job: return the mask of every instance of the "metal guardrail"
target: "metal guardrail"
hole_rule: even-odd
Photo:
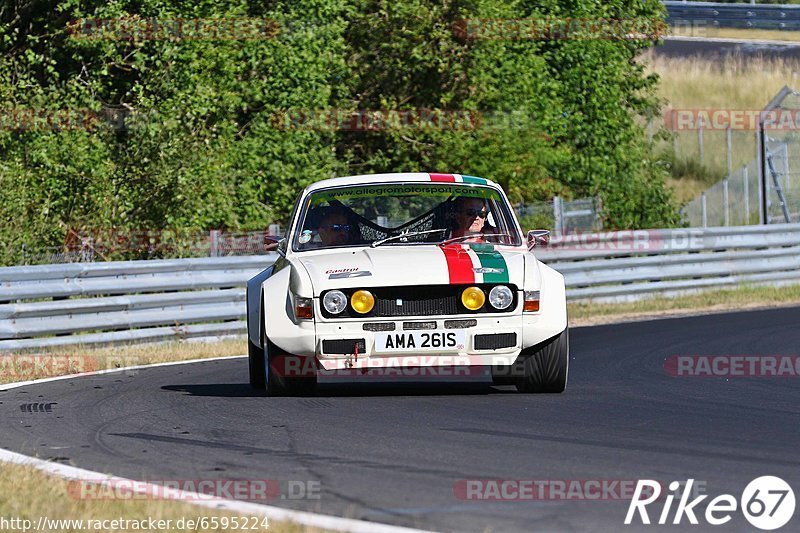
[[[159,341],[178,338],[209,337],[244,333],[246,329],[245,314],[245,284],[247,280],[274,262],[276,254],[256,256],[62,264],[8,267],[0,268],[0,352],[4,351],[64,345]]]
[[[276,254],[258,256],[25,266],[0,268],[0,352],[64,345],[134,342],[241,334],[245,333],[245,282],[275,261]],[[614,301],[636,299],[659,295],[670,296],[712,288],[735,287],[742,284],[778,284],[800,283],[800,224],[692,229],[650,230],[555,235],[549,247],[536,251],[537,257],[565,275],[569,300]]]
[[[784,30],[800,30],[800,5],[751,4],[746,3],[691,2],[675,1],[664,1],[668,14],[667,23],[674,26],[686,21],[696,25],[699,21],[705,21],[706,25],[719,27]]]

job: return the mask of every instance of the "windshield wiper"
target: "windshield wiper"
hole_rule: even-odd
[[[497,233],[485,234],[477,233],[472,235],[465,235],[444,240],[439,243],[439,245],[444,245],[457,242],[464,240],[475,238],[481,238],[497,236],[501,236],[512,237],[512,235],[505,233]]]
[[[404,233],[377,240],[372,242],[370,246],[374,248],[384,243],[403,238],[408,237],[417,236],[436,233],[440,233],[448,231],[448,229],[444,228],[440,229]]]

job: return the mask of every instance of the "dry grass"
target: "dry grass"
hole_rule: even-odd
[[[762,109],[767,103],[784,85],[797,86],[800,73],[800,59],[766,58],[758,57],[728,56],[722,59],[688,58],[667,58],[660,55],[647,59],[651,71],[658,73],[661,79],[659,94],[669,107],[678,108],[705,108]]]
[[[178,522],[181,518],[196,520],[202,517],[222,519],[238,517],[239,524],[245,524],[245,516],[172,501],[160,500],[125,500],[78,499],[74,492],[70,492],[67,480],[50,476],[28,466],[4,464],[0,470],[0,518],[31,520],[33,529],[41,517],[53,520],[112,520],[123,519],[140,521],[149,519],[171,521],[171,527],[161,531],[202,531],[213,532],[250,531],[266,531],[283,533],[309,531],[303,526],[271,521],[261,517],[250,518],[243,528],[186,528],[177,528]],[[76,527],[50,525],[43,530],[66,532],[93,531],[121,532],[126,531],[157,531],[147,527],[138,529],[131,523],[128,528],[114,527],[98,528]],[[21,527],[8,525],[3,531],[22,531]],[[246,529],[254,525],[254,519],[257,526],[268,525],[268,529],[263,527]]]
[[[800,285],[789,285],[784,287],[744,286],[733,289],[709,291],[672,298],[654,298],[631,302],[605,304],[601,303],[568,303],[570,324],[577,326],[630,321],[640,319],[662,317],[672,315],[695,314],[707,314],[724,311],[735,311],[745,309],[764,308],[794,305],[800,305]]]
[[[684,205],[698,196],[709,187],[709,182],[691,176],[677,178],[669,177],[666,181],[666,185],[671,189],[676,199],[680,205]]]
[[[103,347],[74,346],[44,349],[29,353],[22,352],[12,357],[0,357],[0,383],[44,378],[59,375],[125,367],[202,358],[221,357],[247,354],[247,344],[245,336],[233,339],[216,342],[197,342],[173,341],[160,343]],[[42,364],[31,364],[32,356]]]
[[[758,29],[722,28],[716,28],[709,26],[697,25],[693,27],[685,26],[671,29],[670,35],[684,37],[721,38],[726,38],[755,40],[796,41],[800,41],[800,32],[796,31],[789,31]]]

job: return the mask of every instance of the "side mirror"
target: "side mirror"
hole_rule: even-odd
[[[527,239],[528,251],[532,250],[537,246],[548,246],[550,239],[550,230],[530,230],[527,235]]]
[[[280,238],[268,236],[264,238],[264,251],[274,251],[281,255],[285,257],[286,252],[287,248],[287,242],[285,238]]]

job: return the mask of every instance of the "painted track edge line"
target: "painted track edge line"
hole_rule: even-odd
[[[188,491],[182,491],[174,495],[164,492],[162,486],[144,482],[135,482],[129,479],[103,474],[80,468],[42,460],[0,448],[0,462],[29,466],[46,473],[70,480],[88,481],[97,485],[112,486],[130,482],[131,491],[138,494],[160,494],[163,499],[224,511],[263,516],[276,521],[290,521],[304,525],[332,530],[356,533],[417,533],[426,531],[417,529],[320,514],[221,498],[203,501],[209,496]],[[186,500],[187,497],[195,500]]]
[[[162,490],[163,499],[219,510],[263,516],[278,521],[289,521],[308,526],[353,533],[427,533],[429,530],[423,530],[309,512],[292,510],[279,507],[226,499],[203,500],[207,495],[184,491],[178,494],[166,496]],[[28,466],[48,474],[71,480],[90,481],[94,484],[110,486],[121,483],[131,483],[135,481],[128,479],[52,462],[0,448],[0,462]],[[240,355],[160,363],[111,369],[19,382],[0,384],[0,390],[7,390],[35,384],[141,369],[247,357]],[[138,493],[152,493],[163,488],[153,484],[139,482],[131,486],[142,488],[132,490]],[[190,496],[192,500],[184,500]]]

